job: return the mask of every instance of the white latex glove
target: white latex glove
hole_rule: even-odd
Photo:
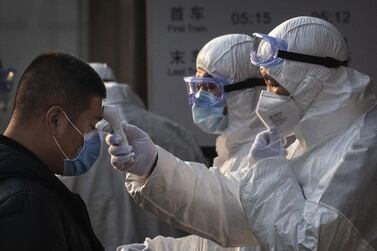
[[[115,250],[118,251],[140,251],[145,249],[147,247],[143,244],[139,243],[135,243],[133,244],[129,244],[120,246]]]
[[[281,156],[286,156],[287,152],[285,148],[283,147],[285,143],[285,139],[277,128],[272,128],[268,130],[258,133],[253,144],[251,148],[250,153],[256,162],[260,160],[268,157]]]
[[[125,122],[122,125],[128,141],[128,144],[124,143],[120,144],[121,140],[121,136],[118,134],[108,134],[105,139],[107,144],[110,146],[108,150],[111,156],[111,162],[114,168],[123,171],[129,172],[137,175],[143,177],[145,177],[149,175],[156,162],[157,158],[157,149],[155,145],[152,141],[148,134],[143,131],[137,127],[129,124]]]

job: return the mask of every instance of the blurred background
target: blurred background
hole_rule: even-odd
[[[288,0],[283,1],[271,0],[258,1],[232,0],[104,0],[0,0],[0,56],[3,66],[17,69],[14,88],[18,79],[30,61],[40,53],[53,50],[65,52],[76,55],[89,62],[105,62],[113,69],[118,81],[128,83],[147,105],[148,109],[158,114],[169,118],[195,133],[198,142],[205,151],[213,151],[216,136],[203,133],[192,122],[190,106],[188,107],[185,87],[182,78],[195,73],[195,59],[198,52],[205,43],[216,36],[229,33],[239,33],[268,32],[283,21],[295,16],[304,15],[320,17],[334,24],[343,34],[348,44],[350,65],[375,79],[377,75],[375,60],[377,55],[377,0],[350,1],[342,0],[318,0],[314,1]],[[1,97],[6,103],[6,107],[0,111],[0,129],[3,130],[9,119],[15,87],[10,93]]]

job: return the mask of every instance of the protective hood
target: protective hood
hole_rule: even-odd
[[[136,105],[144,109],[145,105],[141,99],[133,92],[129,85],[124,83],[110,82],[105,82],[105,84],[107,92],[107,97],[105,101],[105,104],[117,104],[126,103]]]
[[[355,70],[350,67],[328,68],[318,65],[287,60],[283,60],[281,64],[265,68],[270,76],[273,78],[288,91],[305,111],[303,118],[296,127],[295,134],[302,144],[306,145],[311,144],[347,126],[351,121],[355,119],[367,109],[373,103],[372,99],[371,91],[367,90],[369,86],[370,78],[366,75]],[[296,17],[284,22],[271,31],[269,35],[286,41],[288,45],[288,51],[323,57],[331,57],[343,61],[347,59],[347,50],[345,41],[339,31],[331,24],[323,20],[312,17]]]
[[[240,82],[250,78],[261,78],[258,67],[251,65],[249,54],[252,47],[252,40],[249,35],[239,34],[228,34],[216,38],[207,43],[200,51],[197,56],[196,67],[201,68],[214,77],[219,77],[227,79],[230,84]],[[216,144],[216,150],[219,156],[215,162],[216,165],[222,165],[220,159],[227,160],[241,148],[252,143],[256,134],[264,128],[255,113],[255,109],[262,87],[257,87],[228,93],[227,99],[228,119],[228,126],[217,139]]]
[[[113,72],[111,68],[105,63],[98,63],[94,62],[89,64],[97,73],[103,81],[115,81],[115,77]]]
[[[108,105],[113,104],[119,104],[124,103],[133,104],[138,106],[142,108],[145,108],[143,101],[134,93],[128,84],[115,82],[115,77],[111,68],[105,63],[90,63],[90,65],[97,73],[104,82],[106,87],[107,93],[107,97],[104,103]]]

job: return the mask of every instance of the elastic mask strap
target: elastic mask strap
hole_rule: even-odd
[[[79,132],[80,135],[84,137],[84,134],[82,133],[81,132],[72,122],[69,118],[63,110],[63,112],[64,114],[67,119],[74,128],[75,129]]]
[[[68,159],[69,159],[67,155],[65,153],[56,139],[54,135],[53,134],[53,138],[56,144],[61,151],[67,160]]]
[[[225,85],[224,88],[224,92],[230,92],[245,89],[249,88],[253,88],[257,86],[265,86],[265,82],[263,79],[257,78],[250,78],[243,81],[228,85]]]
[[[307,63],[310,63],[324,66],[330,68],[337,68],[341,66],[348,66],[348,61],[340,61],[336,59],[329,57],[321,57],[310,55],[291,52],[279,50],[277,56],[277,57],[289,60]]]

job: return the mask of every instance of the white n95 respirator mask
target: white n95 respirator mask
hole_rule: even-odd
[[[262,90],[258,103],[257,102],[256,112],[261,121],[264,123],[267,128],[271,128],[276,127],[280,130],[283,136],[287,137],[294,134],[294,128],[299,122],[303,116],[304,112],[296,102],[291,96],[285,96],[276,94],[268,91]]]

